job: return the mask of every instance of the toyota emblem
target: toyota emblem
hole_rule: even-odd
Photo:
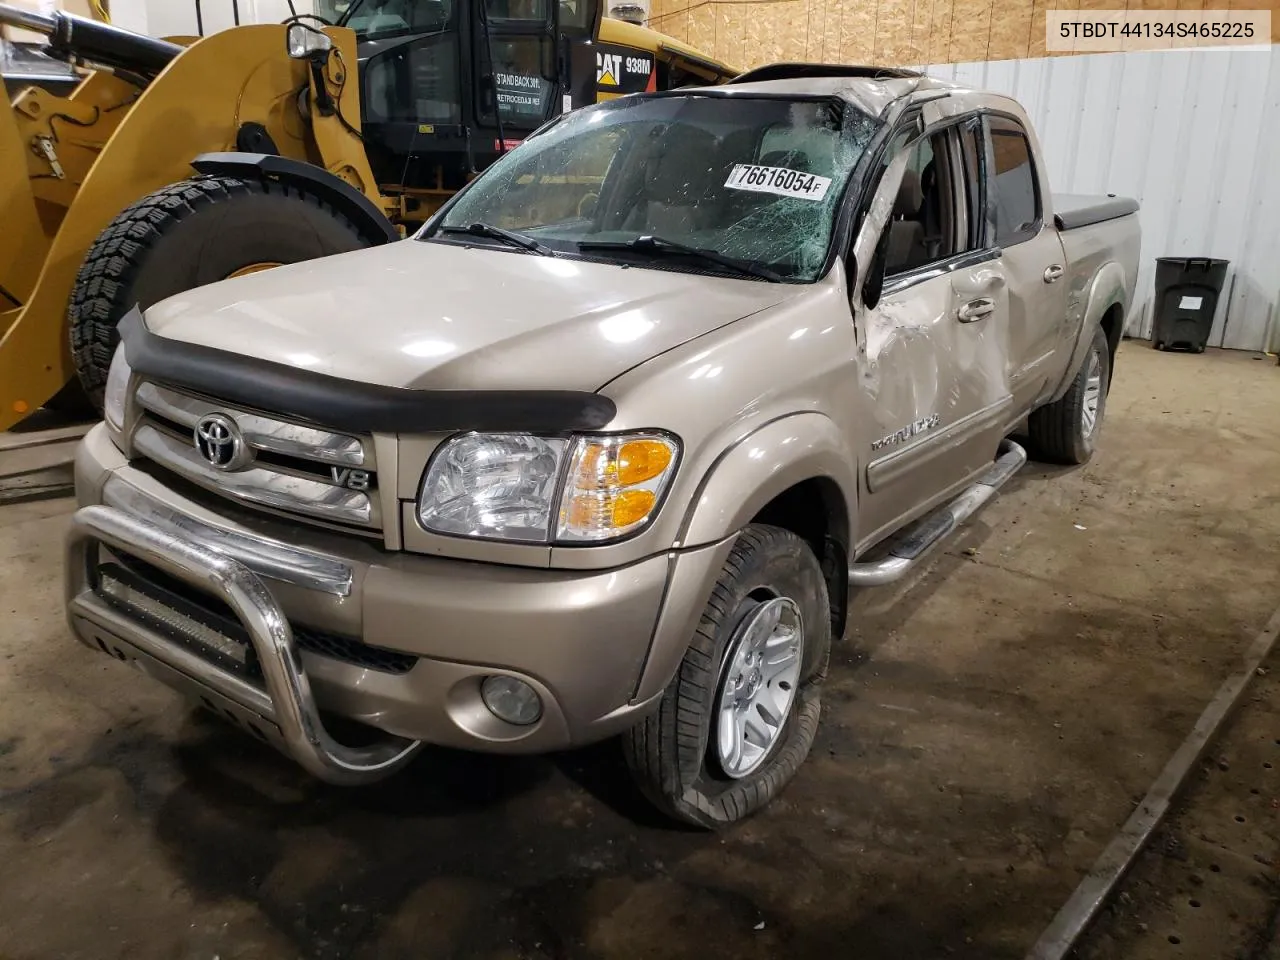
[[[194,442],[197,450],[202,458],[213,467],[220,470],[232,470],[241,468],[247,462],[245,445],[238,427],[232,419],[222,414],[210,414],[200,419],[194,430]]]

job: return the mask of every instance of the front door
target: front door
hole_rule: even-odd
[[[860,296],[855,306],[859,345],[858,366],[867,423],[860,432],[863,496],[859,540],[864,546],[953,493],[991,463],[1012,407],[1006,367],[1009,314],[1008,280],[997,250],[990,245],[979,156],[980,128],[976,120],[929,129],[922,137],[910,131],[897,139],[855,250],[858,263],[870,263],[872,248],[884,264],[883,291],[872,307]]]

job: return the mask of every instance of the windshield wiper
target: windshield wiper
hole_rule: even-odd
[[[544,256],[554,256],[554,251],[531,237],[482,222],[474,222],[464,226],[440,226],[436,232],[450,234],[466,234],[496,239]]]
[[[765,267],[737,261],[710,250],[706,250],[656,236],[647,235],[624,241],[582,241],[578,243],[578,250],[598,250],[621,249],[666,254],[691,256],[712,263],[735,272],[779,283],[784,279],[777,273]]]

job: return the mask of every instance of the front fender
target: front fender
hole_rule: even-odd
[[[846,544],[852,542],[848,518],[854,515],[858,486],[856,461],[837,425],[823,414],[802,411],[770,421],[731,445],[717,460],[702,481],[688,508],[679,538],[683,547],[694,547],[718,542],[742,529],[773,499],[795,484],[819,477],[833,482],[841,495],[831,534]]]
[[[1117,262],[1111,261],[1104,264],[1095,275],[1090,287],[1081,325],[1077,331],[1071,357],[1061,381],[1052,396],[1051,401],[1057,401],[1066,393],[1084,361],[1096,327],[1100,324],[1107,311],[1118,304],[1125,312],[1128,308],[1124,268]]]
[[[401,240],[398,230],[369,197],[333,173],[312,163],[273,154],[238,152],[203,153],[191,161],[191,167],[201,174],[223,174],[241,177],[279,180],[311,193],[343,214],[372,245]]]
[[[799,412],[771,420],[730,445],[707,471],[684,517],[678,553],[673,553],[665,601],[633,702],[639,704],[659,695],[673,677],[738,533],[774,498],[796,484],[817,478],[827,481],[838,502],[826,504],[832,537],[849,544],[849,520],[856,502],[856,464],[838,427],[827,416],[812,412]]]

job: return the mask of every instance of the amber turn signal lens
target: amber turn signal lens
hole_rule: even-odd
[[[651,490],[623,490],[612,499],[612,527],[617,528],[625,528],[646,518],[656,502],[656,496]]]
[[[617,453],[617,480],[620,485],[628,486],[650,480],[662,474],[671,462],[672,454],[668,445],[656,440],[646,439],[630,440],[620,446]]]
[[[629,436],[583,438],[577,441],[563,491],[556,539],[561,542],[602,542],[633,532],[650,519],[670,480],[678,454],[676,440],[633,433]]]

